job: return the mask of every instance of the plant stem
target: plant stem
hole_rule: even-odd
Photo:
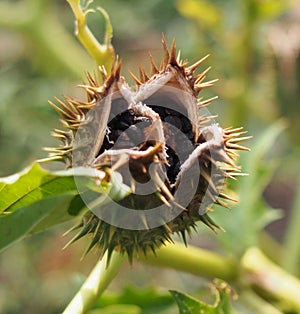
[[[165,247],[161,248],[157,251],[156,256],[149,256],[139,259],[144,263],[162,267],[166,267],[200,276],[211,278],[219,278],[225,280],[235,280],[238,274],[238,267],[234,260],[225,257],[209,251],[191,246],[187,247],[180,243],[176,242],[176,244],[169,244]]]
[[[125,257],[114,251],[110,260],[109,266],[107,266],[107,254],[98,262],[78,292],[70,303],[64,311],[63,314],[83,314],[92,307],[116,275],[125,261]]]
[[[258,314],[267,314],[265,313],[272,314],[283,314],[283,312],[279,310],[275,307],[266,301],[264,300],[252,291],[250,290],[246,290],[239,295],[239,299],[251,310]]]
[[[105,20],[106,26],[106,31],[104,43],[105,44],[101,45],[92,33],[86,23],[86,17],[90,12],[94,12],[94,10],[87,10],[83,11],[80,5],[80,1],[76,0],[67,0],[73,12],[76,19],[76,29],[75,33],[78,38],[87,51],[92,57],[99,66],[104,66],[108,73],[111,69],[113,60],[114,60],[114,50],[111,44],[112,32],[112,26],[110,22],[109,16],[103,8],[96,8],[103,16]]]
[[[299,243],[300,233],[299,223],[300,219],[300,181],[299,179],[298,187],[296,192],[293,206],[289,220],[288,227],[285,239],[285,251],[284,260],[282,260],[282,265],[285,269],[291,273],[296,275],[299,271],[300,251],[300,247]]]
[[[269,260],[259,249],[255,247],[248,249],[241,261],[242,271],[242,275],[248,282],[252,286],[259,289],[263,294],[276,299],[284,306],[285,310],[300,313],[300,281],[296,278],[289,274]]]

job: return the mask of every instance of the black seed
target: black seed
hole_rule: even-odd
[[[180,168],[180,163],[179,159],[177,155],[171,147],[167,147],[167,151],[168,159],[167,157],[168,162],[167,169],[167,174],[168,178],[171,183],[174,183],[179,172]]]
[[[126,122],[122,120],[118,120],[116,124],[116,128],[120,130],[124,131],[128,128],[131,127],[129,126],[131,125]]]
[[[134,123],[134,114],[133,110],[129,109],[130,110],[127,110],[123,113],[120,115],[119,119],[123,121],[129,125],[135,124]]]
[[[175,110],[172,110],[172,113],[171,113],[173,116],[180,117],[180,118],[184,115],[180,112]]]
[[[181,130],[182,126],[182,123],[179,117],[173,116],[168,116],[165,118],[165,122],[169,123],[178,129]]]
[[[112,129],[119,129],[124,131],[125,130],[133,124],[134,124],[134,112],[131,110],[127,110],[123,112],[114,117],[109,123],[108,126]]]
[[[165,108],[161,106],[151,106],[152,109],[157,113],[158,113],[162,120],[164,120],[164,119],[166,115]]]
[[[192,125],[190,121],[186,116],[182,116],[181,118],[182,126],[182,131],[185,133],[187,133],[191,131],[192,129]]]
[[[171,155],[168,151],[168,158],[167,158],[169,166],[171,167],[174,163],[174,158],[172,153]]]
[[[109,135],[109,139],[114,142],[116,142],[116,141],[122,133],[122,131],[120,130],[111,130],[111,133]]]
[[[171,169],[167,170],[167,175],[171,183],[175,183],[177,176],[180,170],[180,162],[177,162]]]
[[[202,143],[206,142],[206,140],[203,135],[204,134],[200,134],[200,135],[197,140],[197,143],[201,144]]]
[[[190,141],[191,140],[193,142],[194,142],[194,138],[195,136],[193,131],[191,129],[186,135]]]

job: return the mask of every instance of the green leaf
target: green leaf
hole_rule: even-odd
[[[186,294],[175,291],[170,291],[170,292],[177,303],[179,308],[180,314],[192,314],[201,313],[213,314],[217,313],[215,308],[211,305],[206,304]]]
[[[37,224],[30,232],[32,234],[38,232],[43,231],[51,227],[70,220],[75,218],[78,215],[86,208],[86,204],[83,201],[80,195],[73,196],[72,192],[67,202],[60,207],[56,207],[51,210],[48,215]]]
[[[0,250],[22,237],[26,235],[41,231],[53,226],[74,218],[87,208],[90,204],[85,204],[83,196],[87,193],[92,196],[96,203],[101,206],[110,202],[122,199],[131,191],[122,181],[122,176],[116,172],[112,173],[109,182],[102,179],[107,176],[104,172],[91,168],[78,167],[63,171],[51,172],[43,169],[38,163],[34,163],[32,166],[12,176],[0,179]]]
[[[216,280],[213,288],[213,292],[215,296],[215,305],[210,305],[196,299],[186,294],[175,291],[170,291],[173,297],[177,303],[179,308],[180,314],[197,314],[201,313],[210,314],[233,314],[230,303],[231,290],[227,283],[220,280]]]
[[[51,210],[58,208],[64,208],[70,199],[70,195],[66,194],[58,197],[52,198],[48,198],[27,206],[21,208],[15,211],[10,214],[0,216],[0,251],[17,240],[21,238],[28,233],[35,226],[48,215]]]
[[[12,176],[0,179],[0,250],[27,234],[37,232],[71,219],[78,215],[85,205],[78,194],[78,186],[91,188],[96,192],[96,188],[99,194],[103,193],[104,183],[100,186],[96,183],[95,176],[102,174],[94,169],[86,168],[74,168],[69,170],[57,172],[50,172],[41,168],[39,164],[35,163],[30,167]]]
[[[77,188],[73,177],[65,175],[61,175],[53,174],[41,168],[39,164],[35,163],[30,167],[12,176],[0,179],[0,214],[6,212],[12,212],[19,208],[29,205],[43,199],[72,191],[76,194]]]

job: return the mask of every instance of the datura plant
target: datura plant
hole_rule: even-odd
[[[209,68],[195,75],[207,56],[192,65],[182,60],[176,50],[175,41],[169,50],[163,35],[164,56],[159,68],[150,54],[151,74],[147,73],[143,67],[139,67],[139,78],[130,73],[136,84],[131,88],[120,73],[121,61],[116,57],[109,75],[104,67],[99,67],[102,77],[102,84],[96,76],[87,75],[88,84],[82,86],[88,95],[85,101],[76,100],[66,97],[64,102],[58,99],[56,103],[49,102],[60,114],[64,130],[54,130],[53,135],[62,141],[62,145],[57,148],[49,148],[49,160],[62,160],[67,168],[78,167],[91,167],[98,173],[97,181],[99,186],[109,186],[109,191],[105,195],[79,187],[82,198],[88,208],[81,220],[73,229],[80,229],[77,235],[69,242],[71,243],[86,235],[90,236],[91,241],[86,252],[97,246],[103,255],[107,250],[109,258],[114,250],[127,255],[131,263],[134,256],[145,255],[150,251],[154,252],[167,241],[172,243],[172,234],[179,234],[186,244],[186,232],[189,236],[196,227],[197,221],[201,221],[213,230],[220,227],[208,216],[212,204],[227,205],[222,199],[233,200],[222,191],[225,179],[241,175],[240,168],[235,163],[237,155],[236,150],[248,150],[237,143],[244,140],[242,128],[223,128],[217,124],[204,108],[217,97],[206,100],[197,97],[202,90],[213,85],[214,81],[204,81]]]
[[[130,72],[133,84],[129,84],[121,74],[121,59],[116,56],[111,42],[112,30],[108,14],[101,8],[96,9],[104,16],[106,28],[103,45],[95,38],[86,23],[86,16],[93,10],[87,7],[92,1],[86,1],[86,7],[82,9],[80,0],[67,0],[73,11],[76,21],[76,35],[97,65],[96,74],[87,74],[86,82],[81,85],[87,98],[80,100],[67,97],[50,102],[61,118],[62,128],[53,130],[53,136],[62,142],[55,148],[47,148],[49,155],[44,161],[63,161],[66,169],[62,171],[46,171],[36,164],[15,175],[0,180],[0,250],[25,235],[40,231],[76,217],[77,221],[69,231],[73,237],[67,245],[85,237],[87,245],[84,254],[93,249],[100,258],[66,309],[63,314],[122,313],[144,312],[144,307],[139,311],[122,308],[123,303],[128,303],[127,295],[112,299],[122,302],[121,307],[105,307],[99,298],[127,259],[131,264],[135,261],[185,272],[211,279],[218,278],[237,284],[241,301],[259,313],[281,313],[272,304],[279,305],[287,313],[300,313],[299,295],[300,287],[299,281],[269,260],[257,247],[250,247],[248,239],[252,242],[253,233],[262,227],[261,199],[257,201],[272,168],[266,167],[260,161],[284,127],[280,124],[272,126],[266,135],[257,141],[248,163],[253,178],[241,187],[244,199],[254,183],[260,183],[243,205],[244,212],[235,217],[237,226],[248,238],[243,235],[242,246],[244,251],[234,257],[220,254],[187,244],[187,238],[203,223],[213,231],[223,230],[211,217],[212,207],[227,207],[234,200],[226,185],[227,181],[244,175],[237,161],[239,150],[249,150],[239,143],[248,139],[243,128],[222,128],[208,111],[207,106],[218,97],[205,99],[205,93],[216,81],[205,79],[211,67],[204,67],[208,55],[191,64],[182,59],[174,41],[170,46],[162,35],[162,59],[158,64],[150,54],[150,74],[141,65],[137,76]],[[177,291],[171,291],[181,313],[232,313],[229,302],[231,291],[228,285],[222,281],[214,281],[215,305],[207,305]],[[151,313],[166,309],[160,299],[157,304],[151,299]],[[237,246],[236,233],[228,228],[232,245]],[[139,294],[147,303],[152,294]],[[243,230],[248,220],[255,226]],[[174,235],[181,237],[184,244],[174,240]],[[135,300],[130,291],[130,302]],[[230,222],[230,213],[226,213]]]

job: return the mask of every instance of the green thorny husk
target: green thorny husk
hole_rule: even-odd
[[[118,173],[122,175],[122,181],[127,187],[128,193],[100,206],[100,211],[113,211],[116,204],[139,211],[144,228],[123,228],[117,224],[105,222],[91,211],[85,213],[79,225],[72,229],[80,228],[79,232],[69,243],[89,234],[92,239],[87,252],[97,244],[103,254],[107,251],[109,257],[115,249],[123,254],[127,253],[130,262],[141,253],[146,255],[149,250],[153,252],[167,241],[172,242],[171,236],[175,233],[180,234],[186,245],[186,232],[190,236],[191,230],[196,228],[196,221],[201,221],[214,230],[219,227],[208,215],[211,203],[227,206],[221,199],[234,200],[220,191],[223,185],[223,179],[232,178],[242,175],[239,167],[234,164],[237,156],[235,150],[249,150],[237,143],[250,137],[239,137],[245,133],[241,128],[231,128],[223,129],[217,124],[210,122],[212,118],[198,112],[218,97],[204,101],[197,99],[199,92],[206,87],[212,86],[215,81],[204,82],[208,69],[197,75],[195,73],[207,56],[190,66],[177,55],[175,41],[170,51],[163,36],[164,58],[158,68],[150,54],[151,74],[147,74],[143,67],[139,69],[140,79],[131,74],[136,84],[136,88],[133,92],[120,74],[121,61],[115,60],[110,76],[106,72],[104,67],[100,68],[104,82],[101,86],[96,77],[87,74],[88,84],[83,86],[87,94],[87,101],[78,101],[65,97],[65,102],[56,99],[59,105],[51,104],[61,115],[65,131],[55,130],[53,135],[64,142],[59,148],[50,149],[48,160],[63,160],[68,168],[77,166],[92,167],[105,173],[99,184],[112,184],[112,175]],[[162,205],[166,214],[159,218],[161,223],[155,226],[149,226],[144,214],[147,210]],[[150,181],[155,188],[154,192],[144,195],[138,191],[137,184]],[[188,203],[183,204],[180,199],[185,197],[185,192],[195,187],[195,192]],[[199,168],[199,174],[190,171],[195,165]],[[166,219],[174,210],[179,212],[172,218]],[[178,161],[177,150],[185,156]],[[185,140],[192,147],[192,151],[187,150]],[[130,176],[124,173],[126,167],[130,169]],[[136,126],[140,124],[144,126],[137,131]],[[126,213],[124,218],[114,217],[114,219],[126,219]],[[184,189],[179,187],[184,183]],[[179,197],[175,196],[179,190]]]

